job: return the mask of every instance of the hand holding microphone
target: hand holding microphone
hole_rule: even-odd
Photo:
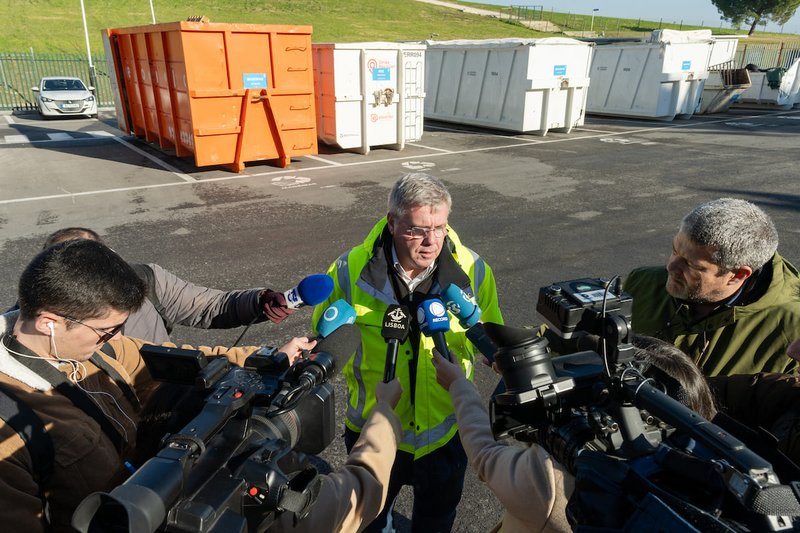
[[[267,289],[262,292],[259,299],[259,303],[268,319],[277,325],[297,309],[306,305],[317,305],[329,297],[333,290],[333,280],[325,274],[315,274],[306,277],[295,287],[283,293]]]
[[[447,305],[447,309],[457,317],[461,326],[466,329],[466,336],[480,352],[484,355],[491,365],[494,361],[494,354],[497,348],[495,344],[487,335],[482,323],[479,322],[482,312],[480,308],[461,288],[456,285],[451,283],[441,294],[442,298]]]
[[[436,348],[446,359],[451,360],[444,333],[450,329],[449,320],[444,304],[440,298],[434,297],[423,301],[418,308],[417,313],[417,319],[423,334],[433,339]]]
[[[381,333],[387,344],[387,352],[385,365],[383,382],[388,383],[394,379],[396,371],[396,365],[399,347],[400,343],[404,342],[408,335],[410,328],[410,317],[408,309],[404,306],[393,304],[388,306],[387,310],[384,316]]]

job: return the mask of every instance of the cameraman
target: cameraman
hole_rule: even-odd
[[[71,531],[70,522],[75,507],[91,492],[110,490],[128,476],[125,464],[132,457],[141,405],[156,387],[138,351],[145,342],[119,335],[129,316],[142,305],[146,287],[131,266],[105,245],[91,240],[72,240],[45,249],[30,262],[20,277],[18,295],[20,310],[0,317],[0,426],[0,502],[4,510],[4,525],[10,531]],[[222,355],[237,364],[247,358],[257,347],[201,348],[206,355]],[[293,360],[316,342],[297,337],[281,348]],[[113,356],[100,349],[107,344]]]
[[[555,531],[572,531],[565,514],[566,505],[575,487],[573,476],[537,443],[525,448],[495,441],[486,407],[473,383],[466,379],[458,366],[451,363],[434,351],[433,360],[439,384],[449,391],[454,405],[463,445],[469,460],[478,475],[496,495],[507,511],[495,529],[506,532]],[[715,411],[711,393],[701,373],[688,357],[670,344],[654,339],[641,337],[634,340],[636,362],[652,365],[675,379],[685,389],[688,406],[706,418],[713,417]]]

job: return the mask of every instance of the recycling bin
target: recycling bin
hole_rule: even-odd
[[[158,145],[162,150],[174,150],[178,157],[192,156],[196,166],[222,165],[240,173],[246,162],[273,160],[282,168],[291,163],[291,157],[317,153],[310,26],[238,24],[211,23],[202,18],[196,20],[104,30],[109,68],[115,79],[119,126],[123,130]]]
[[[320,141],[344,149],[356,149],[359,153],[368,154],[372,146],[385,146],[399,150],[403,149],[406,143],[419,140],[423,133],[423,120],[425,45],[414,43],[369,42],[365,43],[313,43],[313,58],[317,132]]]
[[[576,40],[563,38],[521,39],[510,38],[490,40],[427,41],[425,84],[425,118],[461,124],[486,127],[517,132],[534,132],[544,136],[549,130],[568,132],[584,123],[584,105],[589,84],[588,71],[591,60],[593,45]]]

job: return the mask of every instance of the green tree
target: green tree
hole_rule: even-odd
[[[781,25],[787,22],[794,14],[800,4],[800,0],[710,0],[722,15],[722,18],[737,26],[743,23],[750,24],[748,35],[752,35],[756,27],[760,22],[770,20]]]

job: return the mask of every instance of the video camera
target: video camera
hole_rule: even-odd
[[[357,326],[345,324],[320,341],[309,356],[291,366],[287,355],[270,348],[263,348],[248,357],[243,367],[234,366],[225,358],[208,359],[199,351],[145,345],[140,351],[152,376],[166,383],[193,386],[203,397],[202,407],[193,419],[175,434],[165,436],[160,451],[139,468],[127,481],[110,492],[92,494],[80,504],[73,516],[73,527],[82,532],[127,531],[142,532],[167,531],[226,532],[265,531],[282,511],[293,511],[300,518],[312,503],[321,482],[318,473],[305,454],[318,454],[333,441],[335,429],[334,390],[328,379],[341,368],[361,341]]]
[[[512,436],[518,440],[539,443],[576,477],[576,488],[566,512],[573,527],[601,527],[629,531],[659,523],[663,531],[800,531],[800,487],[796,468],[782,471],[780,479],[772,464],[746,447],[741,441],[666,394],[681,389],[675,380],[654,368],[646,369],[635,355],[631,325],[632,297],[621,291],[619,282],[586,278],[556,283],[540,289],[537,310],[549,327],[542,335],[532,330],[485,324],[487,334],[498,347],[494,357],[503,378],[489,405],[494,437]],[[563,355],[551,356],[551,344]]]

